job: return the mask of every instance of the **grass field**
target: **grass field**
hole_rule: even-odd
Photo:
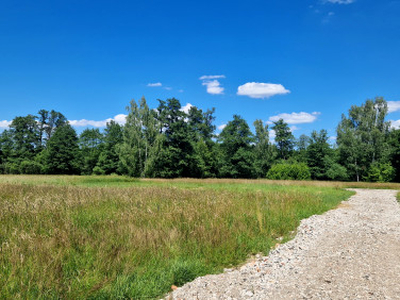
[[[262,180],[196,180],[190,179],[168,180],[141,180],[115,176],[0,176],[0,298],[137,298],[155,298],[169,291],[172,285],[180,285],[204,274],[221,272],[223,268],[241,264],[252,254],[261,252],[265,254],[276,244],[278,236],[290,239],[300,220],[314,214],[320,214],[334,207],[354,193],[341,189],[353,185],[348,183],[298,182],[277,182]],[[400,188],[395,184],[373,186],[384,188]]]

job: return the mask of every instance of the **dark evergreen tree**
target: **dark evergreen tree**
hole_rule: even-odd
[[[122,144],[123,138],[122,126],[115,122],[112,120],[107,123],[104,133],[104,144],[103,149],[99,156],[97,165],[93,171],[97,174],[110,174],[114,173],[118,174],[120,173],[119,166],[119,158],[117,150],[118,145]]]
[[[311,137],[310,143],[306,150],[307,163],[310,169],[312,179],[328,179],[326,174],[330,166],[327,163],[326,157],[331,157],[333,153],[328,142],[328,134],[326,130],[321,130],[320,132],[314,131],[312,132]]]
[[[44,169],[46,173],[53,174],[80,174],[80,167],[82,163],[78,143],[78,138],[75,130],[67,123],[63,126],[58,127],[47,143],[47,147],[43,155],[43,161],[45,162]]]
[[[234,115],[232,121],[228,122],[227,126],[222,131],[218,137],[218,141],[220,142],[220,147],[222,152],[223,162],[220,174],[221,177],[239,178],[251,178],[255,176],[253,167],[254,155],[251,144],[254,143],[254,138],[246,121],[238,115]]]

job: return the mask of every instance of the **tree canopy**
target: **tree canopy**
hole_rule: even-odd
[[[195,106],[184,111],[179,100],[174,98],[160,100],[157,108],[150,108],[144,96],[139,102],[132,100],[127,108],[126,124],[119,124],[114,121],[108,122],[104,130],[96,128],[86,128],[78,135],[62,113],[41,109],[37,115],[18,116],[13,119],[8,129],[0,133],[0,172],[8,174],[121,174],[136,177],[160,177],[165,178],[186,177],[205,178],[209,177],[234,178],[313,179],[317,180],[400,181],[400,130],[392,128],[386,119],[388,110],[386,101],[380,97],[367,101],[360,106],[353,105],[337,126],[337,143],[332,142],[326,130],[312,131],[310,136],[302,135],[296,140],[287,122],[282,119],[274,122],[271,128],[261,119],[253,121],[254,131],[241,116],[235,115],[218,134],[215,124],[214,108],[204,110]]]

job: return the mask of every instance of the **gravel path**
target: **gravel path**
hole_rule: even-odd
[[[302,221],[295,238],[272,251],[267,257],[258,256],[251,262],[236,270],[227,270],[223,274],[200,277],[173,292],[167,299],[344,299],[400,299],[400,206],[395,199],[396,191],[388,190],[368,190],[356,189],[357,194],[341,204],[339,208],[318,216],[314,216]]]

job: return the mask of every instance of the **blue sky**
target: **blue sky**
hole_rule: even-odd
[[[97,1],[30,1],[0,0],[0,127],[4,127],[16,116],[32,114],[43,108],[62,112],[80,132],[86,125],[103,126],[106,119],[115,118],[122,122],[125,109],[131,98],[138,100],[144,95],[152,108],[157,106],[157,99],[178,98],[184,107],[189,103],[204,109],[215,107],[216,125],[221,126],[231,120],[233,114],[239,114],[252,124],[256,118],[270,122],[282,116],[294,130],[294,135],[309,134],[314,129],[326,129],[333,137],[342,113],[346,113],[352,105],[360,105],[367,99],[382,95],[390,104],[391,113],[387,117],[400,127],[400,0],[394,0],[286,0],[241,1],[229,0],[177,1],[173,0]]]

